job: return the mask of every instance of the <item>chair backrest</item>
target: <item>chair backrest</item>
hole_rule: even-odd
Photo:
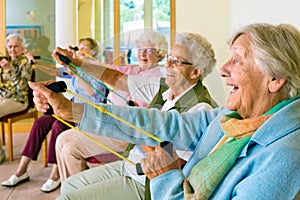
[[[28,104],[30,108],[34,108],[35,105],[33,101],[33,91],[28,85]],[[36,76],[35,70],[33,68],[32,72],[31,81],[34,82],[35,82]]]

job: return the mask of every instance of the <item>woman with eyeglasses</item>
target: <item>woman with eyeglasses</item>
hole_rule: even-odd
[[[117,66],[110,65],[109,68],[103,68],[109,71],[108,75],[103,74],[103,77],[108,77],[111,81],[115,81],[116,85],[111,86],[118,94],[111,92],[108,95],[108,102],[117,105],[127,105],[127,102],[123,98],[128,100],[133,100],[129,92],[130,91],[119,90],[119,86],[126,86],[126,80],[127,74],[134,75],[145,78],[152,77],[162,77],[161,68],[158,63],[165,58],[165,55],[167,51],[167,43],[165,37],[155,31],[147,30],[140,35],[136,41],[138,60],[139,65]],[[63,182],[67,177],[89,168],[88,167],[86,159],[101,154],[109,153],[107,150],[100,148],[94,143],[85,138],[79,137],[77,132],[73,130],[68,130],[62,133],[61,133],[56,142],[56,152],[61,181]],[[115,151],[124,152],[129,143],[119,140],[107,139],[102,138],[102,142],[113,146]],[[80,67],[84,70],[84,67],[88,66],[96,70],[90,73],[91,75],[98,74],[102,76],[100,71],[101,67],[98,64],[92,65],[85,63],[80,63],[76,60],[70,57],[73,63],[77,63],[76,65]],[[133,101],[140,107],[147,107],[155,94],[147,93],[144,98]],[[64,50],[66,56],[70,56],[67,50]],[[124,98],[117,96],[120,95]]]
[[[207,89],[203,86],[202,81],[212,70],[216,63],[215,56],[212,46],[204,37],[198,34],[188,33],[178,33],[175,45],[173,47],[165,65],[167,73],[166,78],[160,78],[154,77],[148,78],[144,78],[137,76],[128,76],[127,83],[131,96],[138,100],[144,94],[154,93],[151,96],[153,97],[149,108],[156,108],[164,112],[175,110],[179,112],[193,112],[197,110],[209,110],[216,106]],[[73,176],[63,182],[62,194],[58,199],[78,198],[99,199],[138,199],[150,194],[144,190],[147,185],[145,176],[140,176],[136,173],[136,169],[129,164],[123,161],[119,161],[108,164],[103,167],[98,167]],[[149,153],[153,151],[152,147],[141,145],[137,145],[128,150],[129,155],[128,159],[136,163],[140,162]],[[65,167],[69,164],[68,159],[73,156],[76,149],[89,149],[89,152],[93,152],[92,146],[93,142],[84,140],[81,136],[81,143],[74,148],[66,150],[57,145],[57,152],[66,152],[64,158]],[[183,165],[189,160],[192,152],[186,151],[178,151]],[[144,49],[139,49],[140,53],[153,53],[156,51],[148,47]],[[97,139],[101,142],[109,139],[99,135]],[[119,194],[115,193],[113,188],[118,188]],[[107,74],[103,73],[100,79],[102,80]],[[81,183],[81,178],[85,179],[86,183]],[[110,148],[114,148],[114,145],[108,143]],[[82,155],[75,154],[82,159]],[[113,82],[111,76],[109,81]],[[85,65],[82,70],[86,70]],[[98,146],[93,148],[100,149]],[[77,192],[72,190],[76,188]],[[65,169],[67,172],[70,168]],[[95,70],[92,74],[96,74]]]

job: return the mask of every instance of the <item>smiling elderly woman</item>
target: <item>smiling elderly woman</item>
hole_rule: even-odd
[[[103,106],[109,111],[121,117],[166,141],[171,141],[177,150],[189,150],[194,152],[192,156],[183,169],[181,169],[176,152],[171,156],[158,146],[156,151],[142,161],[142,167],[147,176],[151,179],[151,191],[152,199],[278,199],[291,199],[295,198],[300,186],[300,119],[299,115],[300,103],[300,33],[295,27],[285,24],[276,25],[266,24],[251,24],[238,31],[230,38],[229,43],[231,52],[229,59],[220,69],[220,75],[226,79],[226,84],[233,88],[225,107],[207,111],[198,111],[192,114],[181,114],[175,111],[167,112],[160,112],[156,109],[145,109],[111,106]],[[123,133],[128,127],[96,109],[88,105],[73,105],[61,95],[56,94],[37,84],[31,84],[37,95],[43,95],[35,99],[40,110],[48,108],[47,101],[51,104],[57,114],[70,120],[68,116],[72,116],[67,109],[72,107],[78,111],[84,111],[75,120],[81,120],[80,129],[87,131],[107,135],[139,144],[145,144],[155,146],[159,144],[133,129],[131,135]],[[90,127],[102,127],[92,131]]]

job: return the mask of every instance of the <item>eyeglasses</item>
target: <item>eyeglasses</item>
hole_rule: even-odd
[[[169,54],[167,54],[167,62],[172,62],[170,63],[177,65],[175,66],[180,66],[184,64],[187,65],[193,65],[192,63],[183,61],[180,59],[174,56],[174,57]]]
[[[144,53],[144,52],[148,54],[151,54],[156,52],[156,49],[154,48],[138,48],[138,53]]]

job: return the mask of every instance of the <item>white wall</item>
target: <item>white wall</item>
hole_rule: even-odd
[[[228,56],[229,51],[226,43],[226,39],[230,30],[231,23],[230,22],[230,0],[176,0],[176,30],[179,32],[193,32],[198,33],[206,37],[213,45],[216,54],[217,62],[216,69],[205,79],[204,83],[207,85],[210,92],[219,105],[224,105],[227,93],[224,88],[222,80],[219,75],[217,70],[224,63]]]
[[[240,27],[251,23],[264,22],[276,24],[281,23],[290,23],[300,29],[300,11],[299,13],[300,4],[300,0],[286,0],[282,1],[272,0],[176,0],[176,9],[177,31],[187,31],[196,32],[206,36],[208,40],[212,43],[216,52],[216,56],[218,61],[217,66],[218,70],[226,60],[228,56],[229,52],[228,46],[226,44],[226,40],[230,33]],[[216,71],[205,80],[212,95],[219,104],[220,105],[224,105],[229,93],[230,88],[226,87]]]
[[[289,23],[295,26],[300,30],[300,14],[299,10],[300,6],[300,0],[286,0],[282,1],[266,0],[232,0],[232,12],[231,16],[232,26],[231,28],[234,29],[239,27],[250,23],[263,22],[276,24],[283,23]]]
[[[21,0],[6,0],[6,21],[7,25],[42,25],[42,34],[50,38],[51,43],[49,49],[53,49],[55,46],[55,23],[53,18],[55,13],[55,4],[54,0],[25,0],[27,1]],[[25,16],[27,11],[32,11],[36,14],[36,18],[32,21],[28,20]]]
[[[22,25],[37,25],[41,26],[42,30],[42,35],[44,35],[50,39],[50,44],[48,50],[51,52],[55,47],[55,23],[54,19],[55,9],[55,0],[25,0],[27,1],[21,0],[6,0],[6,24],[9,25],[19,26]],[[36,81],[40,81],[44,80],[53,79],[53,77],[43,72],[36,70]],[[29,18],[26,18],[26,12],[31,11],[36,14],[36,18],[33,20],[29,20]]]

